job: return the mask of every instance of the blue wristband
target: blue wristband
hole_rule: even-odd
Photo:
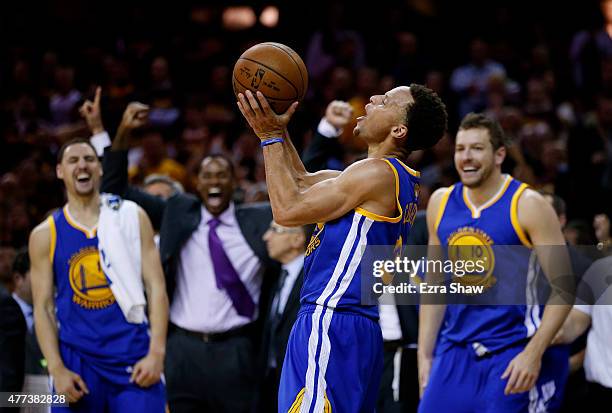
[[[268,139],[261,142],[260,145],[262,148],[268,145],[270,145],[276,143],[283,143],[285,139],[281,138],[271,138],[273,139]]]

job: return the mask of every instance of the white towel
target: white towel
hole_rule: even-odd
[[[134,202],[122,199],[115,195],[101,194],[101,205],[98,226],[98,246],[102,269],[110,281],[110,287],[128,323],[140,324],[146,321],[145,312],[146,302],[142,277],[140,227],[137,206]]]

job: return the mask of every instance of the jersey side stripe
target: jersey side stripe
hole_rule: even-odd
[[[341,250],[341,252],[333,273],[322,294],[316,301],[317,305],[312,315],[312,320],[311,331],[308,344],[308,366],[305,379],[306,387],[300,413],[308,413],[314,396],[315,384],[315,373],[317,365],[316,360],[316,356],[319,340],[319,334],[320,318],[324,308],[323,306],[325,302],[332,293],[340,276],[344,272],[349,256],[357,237],[357,230],[362,219],[366,219],[358,214],[354,214],[352,223],[346,239]]]
[[[331,345],[328,333],[331,323],[334,310],[341,298],[348,288],[358,269],[367,245],[367,234],[372,225],[373,221],[367,218],[361,228],[357,247],[348,267],[346,274],[340,281],[340,286],[330,299],[324,313],[323,318],[322,343],[319,361],[319,373],[315,407],[313,411],[318,412],[322,410],[324,406],[324,396],[326,392],[326,382],[325,377],[331,350]]]
[[[56,228],[55,221],[52,215],[50,216],[49,216],[47,220],[49,224],[50,232],[50,238],[49,259],[52,266],[54,262],[54,260],[55,253],[57,238],[57,232]]]
[[[453,185],[449,187],[443,195],[440,203],[435,223],[434,228],[437,231],[438,228],[443,216],[450,196],[453,191],[454,187],[454,185]]]

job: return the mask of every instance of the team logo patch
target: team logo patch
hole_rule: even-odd
[[[453,261],[475,262],[479,261],[484,264],[484,271],[465,274],[461,277],[454,275],[452,280],[467,286],[477,286],[481,285],[488,289],[496,283],[496,279],[493,275],[493,271],[495,266],[495,258],[492,247],[493,242],[489,235],[480,229],[471,227],[461,227],[451,234],[448,238],[448,258]]]
[[[72,256],[69,262],[69,279],[73,292],[73,302],[82,307],[88,309],[100,309],[107,308],[115,302],[115,298],[110,288],[110,284],[101,267],[99,254],[97,248],[93,247],[88,247],[81,250]]]
[[[108,206],[108,207],[115,211],[119,210],[121,203],[122,199],[119,196],[113,195],[109,196],[106,201]]]

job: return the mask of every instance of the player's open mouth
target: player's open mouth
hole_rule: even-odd
[[[464,167],[462,170],[463,172],[467,174],[471,174],[477,172],[478,170],[478,168],[474,167]]]
[[[209,205],[214,206],[218,206],[221,204],[222,200],[222,192],[221,188],[217,187],[213,187],[208,190],[208,201]]]
[[[89,174],[82,173],[78,175],[77,174],[76,180],[77,178],[77,182],[82,183],[86,183],[90,181],[91,177],[91,175]]]

